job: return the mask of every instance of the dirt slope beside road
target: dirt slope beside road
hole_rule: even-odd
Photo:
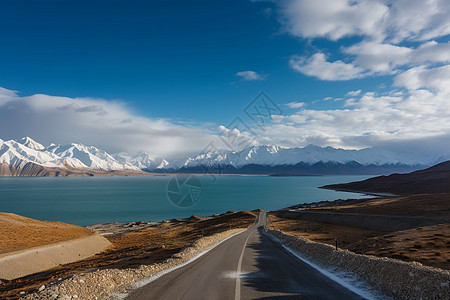
[[[62,264],[74,262],[83,259],[87,258],[107,248],[110,244],[107,240],[98,234],[88,229],[74,225],[57,222],[44,222],[8,213],[0,213],[0,225],[2,229],[0,232],[0,279],[10,280],[46,270]]]
[[[53,222],[41,221],[25,217],[10,213],[0,213],[0,257],[6,253],[36,247],[62,242],[69,240],[86,237],[94,234],[94,232],[88,229],[79,226],[57,222]]]

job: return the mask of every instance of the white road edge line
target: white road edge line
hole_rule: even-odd
[[[140,280],[132,284],[132,290],[126,293],[117,293],[113,295],[120,299],[125,299],[132,291],[142,287],[158,279],[164,275],[183,267],[191,263],[207,253],[215,248],[224,242],[233,237],[243,233],[249,229],[249,228],[234,234],[228,237],[213,245],[206,250],[193,257],[185,262],[171,268],[162,271],[148,278]]]
[[[268,236],[277,242],[280,243],[282,247],[299,259],[305,263],[309,265],[327,277],[334,281],[353,292],[362,297],[369,300],[376,299],[380,299],[368,290],[357,287],[347,282],[340,278],[336,275],[324,269],[304,258],[285,245],[277,238],[269,233],[265,232]]]
[[[237,270],[236,282],[235,291],[235,300],[240,300],[240,278],[242,262],[246,246],[248,241],[250,237],[253,232],[251,232],[248,236],[244,244],[238,261]]]

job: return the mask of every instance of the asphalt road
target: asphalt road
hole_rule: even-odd
[[[297,258],[264,233],[263,226],[266,220],[266,215],[262,212],[256,224],[244,232],[227,240],[196,260],[183,267],[166,274],[144,286],[131,292],[126,299],[159,299],[192,299],[196,300],[205,299],[334,299],[362,299],[361,297],[332,280]]]

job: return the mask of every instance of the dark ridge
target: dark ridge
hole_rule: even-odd
[[[371,175],[390,174],[396,172],[410,172],[425,167],[421,165],[389,164],[379,165],[363,165],[355,161],[351,161],[346,163],[330,162],[325,162],[321,161],[313,164],[301,162],[294,165],[279,165],[273,166],[257,164],[250,164],[237,168],[231,165],[219,165],[209,166],[203,165],[191,167],[184,167],[177,169],[173,168],[164,170],[151,170],[151,172],[158,173],[179,173],[202,174],[243,174],[260,175],[283,176],[309,176],[332,175]]]
[[[450,160],[425,169],[406,174],[392,174],[388,176],[380,176],[362,181],[342,184],[327,185],[321,188],[348,191],[357,191],[379,193],[387,193],[399,195],[421,194],[450,193]]]

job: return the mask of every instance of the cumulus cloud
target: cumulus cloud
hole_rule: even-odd
[[[312,143],[324,146],[328,145],[346,148],[362,148],[370,146],[378,146],[396,141],[407,141],[411,142],[427,138],[442,136],[450,136],[450,103],[447,99],[449,93],[418,89],[405,96],[379,95],[375,93],[365,93],[357,99],[348,102],[345,107],[337,109],[323,110],[303,109],[292,115],[277,116],[272,124],[266,128],[265,133],[276,143],[282,143],[286,146],[293,146],[306,145]],[[446,152],[442,148],[440,152]]]
[[[284,30],[296,36],[304,38],[309,38],[326,37],[334,41],[346,36],[359,35],[376,35],[378,26],[388,12],[388,8],[382,1],[372,0],[355,1],[341,0],[317,0],[313,1],[305,0],[285,0],[280,2],[280,19],[284,27]]]
[[[429,89],[437,91],[443,94],[450,94],[450,64],[445,66],[432,68],[428,68],[425,66],[421,66],[412,68],[395,77],[394,81],[394,85],[404,87],[412,91],[424,88],[425,89]]]
[[[445,0],[396,0],[394,1],[388,1],[390,8],[390,12],[388,17],[384,26],[387,30],[391,31],[389,38],[394,42],[400,42],[404,40],[412,40],[423,41],[438,38],[450,34],[450,21],[448,17],[450,10],[450,3]]]
[[[354,97],[359,95],[362,91],[360,88],[359,90],[351,91],[347,92],[345,95],[345,96],[349,96]]]
[[[413,157],[423,157],[424,161],[431,162],[439,156],[443,159],[450,159],[450,90],[450,65],[438,66],[421,65],[409,69],[394,76],[394,86],[401,88],[379,92],[370,92],[362,93],[362,89],[347,92],[344,96],[348,97],[340,108],[323,110],[311,109],[302,106],[294,114],[273,116],[274,122],[265,128],[265,140],[287,146],[304,146],[312,143],[317,145],[356,149],[375,146]]]
[[[140,151],[145,151],[164,157],[174,156],[199,151],[210,142],[216,140],[216,135],[205,128],[192,126],[181,126],[165,119],[153,119],[140,116],[129,109],[125,103],[108,101],[101,99],[58,97],[40,94],[22,97],[17,92],[0,88],[0,136],[4,139],[13,139],[25,136],[30,136],[40,142],[48,144],[52,142],[64,144],[75,142],[98,147],[112,153],[124,151],[132,153]]]
[[[279,2],[278,10],[284,31],[301,38],[325,38],[333,41],[337,41],[345,37],[358,37],[352,45],[340,47],[341,54],[346,55],[347,61],[327,61],[325,55],[320,51],[308,57],[294,55],[289,64],[293,69],[306,75],[316,77],[323,80],[347,80],[371,76],[391,74],[398,74],[406,69],[428,63],[447,64],[450,60],[450,43],[446,42],[440,43],[434,40],[450,34],[450,2],[443,0],[429,0],[425,1],[413,0],[357,0],[353,1],[343,0],[319,0],[315,1],[299,0],[287,0]]]
[[[445,0],[357,0],[353,1],[345,0],[318,0],[314,1],[302,0],[284,0],[279,2],[280,21],[285,31],[293,35],[304,38],[314,38],[323,37],[335,40],[350,36],[359,36],[368,37],[378,41],[387,40],[393,43],[398,43],[405,40],[414,40],[421,41],[433,39],[450,34],[450,22],[448,15],[450,9],[450,3]]]
[[[242,78],[242,80],[248,81],[252,81],[265,80],[267,77],[267,75],[260,74],[254,71],[240,71],[242,72],[237,72],[236,75]]]
[[[406,47],[401,47],[394,45],[375,42],[363,42],[345,49],[344,52],[355,56],[353,63],[364,70],[368,70],[367,74],[379,73],[382,74],[388,74],[393,72],[397,66],[406,64],[409,61],[408,56],[413,50]]]
[[[323,53],[317,53],[308,58],[301,56],[295,56],[291,58],[289,63],[291,68],[304,74],[309,76],[313,76],[318,78],[322,80],[328,80],[332,81],[339,80],[347,80],[351,79],[360,78],[364,76],[364,69],[344,62],[339,60],[332,62],[327,62],[326,57]]]

